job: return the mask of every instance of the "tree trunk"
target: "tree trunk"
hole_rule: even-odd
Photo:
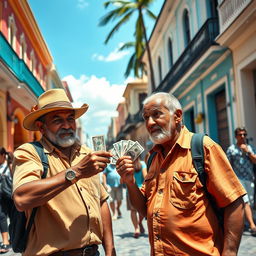
[[[153,93],[156,88],[155,83],[154,72],[153,68],[152,61],[151,53],[148,41],[147,39],[146,30],[143,17],[142,13],[142,9],[143,8],[139,7],[139,15],[141,15],[142,24],[143,28],[143,32],[146,48],[147,55],[148,57],[150,71],[150,75],[152,91]]]

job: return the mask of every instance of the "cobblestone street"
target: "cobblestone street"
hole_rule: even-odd
[[[114,221],[113,222],[113,226],[115,243],[117,254],[119,256],[146,256],[150,255],[150,251],[147,232],[147,227],[145,219],[143,222],[146,231],[145,234],[136,239],[133,236],[133,227],[131,222],[129,213],[126,209],[126,203],[124,199],[123,202],[121,209],[123,217]],[[238,256],[256,256],[256,237],[252,237],[249,232],[245,231],[243,235],[239,251]],[[3,255],[10,256],[20,256],[21,254],[14,253],[11,251]],[[104,256],[104,252],[102,247],[100,247],[100,252],[102,256]],[[124,192],[124,197],[125,199],[125,190]]]

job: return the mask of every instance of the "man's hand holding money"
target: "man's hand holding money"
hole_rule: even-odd
[[[128,184],[134,184],[135,182],[134,176],[134,172],[135,168],[134,167],[134,163],[131,156],[123,156],[119,158],[116,163],[116,169],[120,176],[121,176],[122,180],[123,183]]]
[[[83,158],[78,164],[72,167],[72,169],[76,172],[77,176],[78,179],[83,178],[88,178],[101,172],[105,169],[107,165],[110,161],[111,153],[104,151],[96,151],[91,153],[90,153]]]

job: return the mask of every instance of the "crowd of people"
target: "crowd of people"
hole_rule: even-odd
[[[237,254],[246,219],[252,236],[256,236],[256,228],[252,212],[252,206],[254,199],[254,167],[256,163],[256,149],[248,143],[246,129],[242,127],[235,130],[236,143],[230,146],[226,152],[208,136],[203,138],[205,186],[201,181],[193,164],[191,153],[191,139],[193,135],[184,125],[182,107],[175,97],[167,93],[155,93],[144,99],[142,112],[147,131],[154,145],[147,156],[152,155],[151,164],[147,167],[147,160],[143,161],[138,158],[134,162],[129,155],[120,157],[115,165],[110,164],[111,153],[106,151],[93,151],[86,146],[81,144],[76,135],[76,120],[86,112],[89,106],[84,103],[79,109],[72,106],[64,90],[60,89],[51,89],[42,94],[38,99],[38,105],[24,118],[23,127],[31,131],[40,131],[42,136],[40,141],[48,158],[49,166],[46,179],[42,179],[43,167],[39,156],[31,143],[26,143],[17,148],[14,153],[14,158],[0,146],[0,173],[7,175],[13,179],[13,191],[12,200],[7,201],[0,193],[0,229],[2,237],[0,253],[8,252],[10,248],[7,220],[13,202],[19,211],[24,211],[29,217],[34,207],[39,207],[34,220],[23,256],[40,255],[49,255],[53,256],[70,255],[99,256],[98,246],[102,243],[106,256],[116,255],[112,226],[112,222],[123,217],[121,210],[124,188],[126,189],[127,208],[130,212],[130,220],[135,239],[145,232],[142,220],[147,220],[149,241],[152,256],[169,255],[196,255],[233,256]],[[212,201],[223,211],[223,221],[219,222]]]

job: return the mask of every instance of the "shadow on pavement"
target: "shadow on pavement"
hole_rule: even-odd
[[[120,237],[121,239],[128,238],[129,237],[134,238],[133,235],[134,237],[134,233],[132,232],[126,232],[128,233],[116,234],[115,235],[116,237]],[[142,237],[148,237],[148,235],[146,234],[139,234],[141,235],[137,238]]]

